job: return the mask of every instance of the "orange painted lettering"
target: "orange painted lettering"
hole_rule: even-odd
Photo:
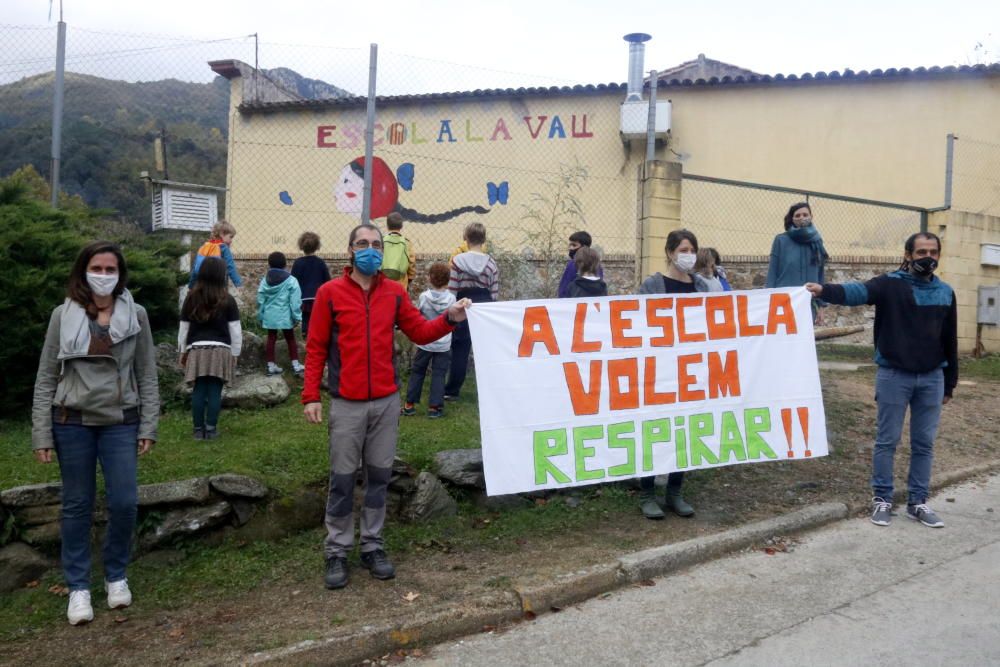
[[[600,387],[602,372],[602,361],[594,360],[589,363],[589,389],[584,389],[581,374],[578,364],[574,362],[567,362],[563,364],[563,370],[570,396],[574,414],[579,415],[597,414],[599,410],[600,396]]]
[[[518,349],[518,357],[529,357],[533,355],[534,346],[538,343],[542,343],[550,355],[556,355],[560,353],[546,306],[533,306],[525,308],[522,327],[522,335]]]
[[[638,358],[627,358],[625,359],[613,359],[608,361],[609,406],[611,410],[638,409],[639,402]],[[621,378],[625,378],[627,387],[623,391],[621,384]]]
[[[710,340],[726,339],[735,338],[737,334],[736,320],[732,296],[710,296],[705,299],[708,336]],[[721,322],[718,318],[721,313]]]
[[[718,352],[709,352],[707,356],[708,372],[709,397],[714,399],[720,396],[728,396],[733,397],[741,395],[740,381],[737,351],[731,350],[726,352],[725,363]]]
[[[679,342],[695,342],[704,341],[707,336],[703,333],[689,333],[686,331],[685,310],[689,307],[694,307],[702,305],[703,301],[702,297],[694,298],[677,298],[676,308],[677,324],[677,334]]]
[[[635,311],[639,310],[639,302],[635,300],[610,301],[610,324],[612,344],[613,348],[627,348],[640,347],[642,343],[642,338],[638,336],[626,336],[625,332],[632,328],[632,321],[622,317],[623,312]]]
[[[767,327],[767,335],[775,334],[779,325],[784,325],[786,334],[792,335],[797,333],[797,327],[790,297],[787,293],[772,293],[770,299]]]
[[[600,351],[602,345],[600,341],[584,341],[584,329],[588,304],[580,302],[577,306],[574,320],[573,337],[571,352],[578,353],[595,352]],[[598,310],[600,309],[600,304],[593,304]]]
[[[649,344],[654,347],[668,347],[673,346],[674,342],[673,325],[673,318],[668,315],[659,315],[658,311],[672,308],[673,304],[673,298],[655,298],[646,300],[646,316],[647,322],[650,327],[659,327],[663,335],[650,338]]]
[[[643,399],[644,405],[661,405],[676,403],[676,392],[656,392],[655,388],[656,376],[656,357],[650,356],[645,359],[644,367],[643,386]]]
[[[679,402],[699,401],[705,399],[705,390],[693,389],[690,387],[697,382],[696,376],[689,374],[688,369],[689,365],[702,363],[704,355],[700,354],[682,355],[677,356],[678,372],[678,380]]]
[[[740,336],[745,337],[760,336],[764,334],[764,325],[751,325],[748,320],[748,297],[745,295],[737,295],[737,308]]]

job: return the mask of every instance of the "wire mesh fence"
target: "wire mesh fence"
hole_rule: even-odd
[[[248,35],[212,39],[103,32],[68,26],[62,189],[144,227],[150,220],[150,194],[139,175],[142,170],[173,180],[228,188],[221,213],[239,230],[233,249],[238,258],[262,257],[275,249],[297,255],[297,237],[307,229],[323,236],[323,254],[343,255],[347,231],[360,221],[370,49],[274,43]],[[372,218],[381,225],[389,211],[399,211],[419,256],[447,256],[461,243],[465,224],[484,222],[492,249],[548,264],[563,259],[569,233],[588,230],[606,256],[634,257],[637,240],[637,173],[642,151],[620,139],[618,109],[624,92],[618,86],[569,88],[581,82],[537,72],[514,72],[414,57],[384,46],[378,53],[372,177]],[[809,200],[829,253],[842,257],[895,257],[907,235],[920,228],[920,209],[689,175],[683,182],[682,224],[725,255],[766,256],[790,203]],[[48,175],[56,26],[0,26],[6,56],[0,56],[0,176],[28,164]],[[986,211],[1000,202],[1000,146],[962,138],[955,159],[955,204]],[[157,173],[152,147],[156,138],[166,139],[166,160]]]
[[[684,226],[696,232],[701,245],[715,247],[722,255],[763,256],[769,255],[774,237],[784,231],[784,217],[792,204],[805,201],[811,205],[814,223],[821,234],[828,253],[837,259],[894,258],[900,256],[905,238],[921,229],[921,212],[919,208],[770,186],[729,181],[694,175],[684,175],[682,217]]]
[[[963,136],[959,136],[954,143],[954,160],[952,170],[952,207],[957,210],[995,216],[1000,216],[1000,144]]]

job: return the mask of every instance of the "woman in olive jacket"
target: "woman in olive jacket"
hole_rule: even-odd
[[[55,450],[62,479],[61,560],[70,595],[67,614],[70,624],[86,623],[93,619],[90,591],[90,537],[96,493],[96,465],[99,460],[105,480],[109,521],[102,551],[108,607],[117,609],[132,604],[126,577],[137,506],[137,456],[149,451],[156,439],[159,403],[154,347],[147,314],[125,288],[128,276],[125,260],[117,244],[97,240],[81,250],[72,269],[65,302],[53,310],[41,355],[34,391],[32,442],[37,461],[51,464]]]

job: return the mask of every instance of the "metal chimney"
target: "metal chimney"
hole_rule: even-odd
[[[644,69],[644,42],[651,40],[651,35],[643,33],[629,33],[622,38],[629,43],[629,64],[626,102],[633,101],[642,101]]]

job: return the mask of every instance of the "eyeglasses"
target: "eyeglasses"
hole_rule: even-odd
[[[377,250],[381,250],[383,247],[382,241],[377,240],[370,242],[365,239],[360,239],[353,242],[352,247],[356,250],[362,250],[366,249],[370,247]]]

